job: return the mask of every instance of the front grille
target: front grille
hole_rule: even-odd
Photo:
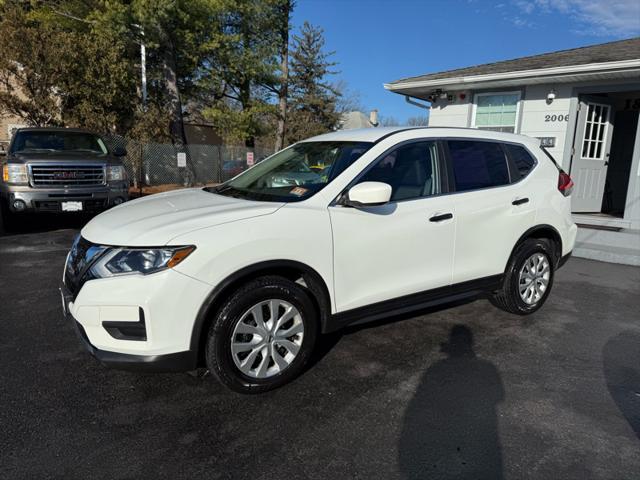
[[[81,237],[79,234],[74,241],[66,263],[64,281],[65,285],[74,297],[78,294],[83,284],[92,277],[89,270],[95,261],[106,251],[106,247],[94,244]]]
[[[47,164],[43,165],[33,164],[29,166],[32,183],[34,187],[77,187],[105,185],[105,165],[81,165],[59,164]]]

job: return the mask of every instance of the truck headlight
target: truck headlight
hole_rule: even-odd
[[[2,168],[2,177],[4,182],[14,184],[28,184],[28,177],[27,168],[26,164],[4,164]]]
[[[123,181],[125,180],[126,174],[124,166],[119,165],[115,166],[107,166],[107,182]]]
[[[195,246],[183,246],[181,247],[143,248],[111,248],[92,266],[90,271],[95,278],[103,278],[129,274],[148,274],[174,267],[180,263],[195,250]]]

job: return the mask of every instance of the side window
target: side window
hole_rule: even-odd
[[[455,183],[456,191],[466,191],[509,184],[509,173],[506,158],[500,144],[492,142],[465,140],[453,140],[448,143]]]
[[[511,144],[505,144],[503,145],[511,159],[515,165],[520,175],[518,178],[512,179],[516,181],[520,178],[524,178],[533,168],[536,162],[530,153],[522,146]],[[517,178],[517,175],[513,176]]]
[[[429,141],[406,144],[392,151],[376,161],[375,165],[369,170],[365,174],[358,182],[373,181],[388,183],[392,188],[391,201],[397,201],[413,199],[440,193],[440,186],[438,170],[438,152],[436,142]]]

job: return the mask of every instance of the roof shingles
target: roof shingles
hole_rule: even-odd
[[[440,72],[405,78],[391,82],[390,85],[418,81],[426,81],[465,76],[501,73],[588,64],[640,59],[640,37],[624,40],[531,56]]]

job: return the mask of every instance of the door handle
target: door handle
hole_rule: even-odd
[[[444,214],[437,214],[431,217],[430,217],[429,221],[432,222],[438,222],[454,218],[452,213],[446,213]]]
[[[512,201],[512,205],[516,206],[519,205],[524,204],[529,202],[529,198],[521,198]]]

